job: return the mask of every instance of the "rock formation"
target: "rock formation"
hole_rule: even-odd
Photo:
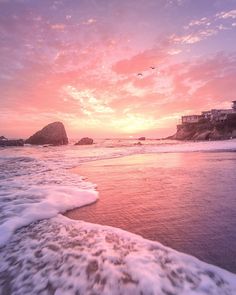
[[[143,144],[140,142],[138,142],[133,144],[136,146],[139,146]]]
[[[13,146],[24,146],[24,140],[22,139],[11,140],[5,139],[0,139],[0,147]]]
[[[0,136],[0,140],[7,140],[7,138],[3,136]]]
[[[182,124],[177,126],[177,133],[172,136],[168,137],[168,139],[185,140],[221,140],[233,138],[236,138],[236,114],[230,114],[225,121],[221,122],[213,122],[206,120],[196,123],[188,123]]]
[[[89,145],[93,144],[93,139],[88,137],[85,137],[81,139],[74,145]]]
[[[46,126],[41,130],[37,132],[25,141],[25,143],[35,145],[42,145],[46,144],[59,145],[63,145],[68,144],[68,140],[64,125],[60,122],[56,122],[49,124]]]
[[[141,137],[137,139],[140,140],[144,140],[142,141],[146,140],[146,137]]]

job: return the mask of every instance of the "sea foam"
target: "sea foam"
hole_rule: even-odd
[[[109,149],[106,141],[99,142],[93,147],[87,148],[74,146],[60,147],[34,147],[28,146],[24,148],[9,148],[0,150],[0,203],[1,207],[0,228],[0,246],[5,243],[16,229],[29,224],[34,221],[52,217],[61,212],[95,202],[98,197],[98,193],[95,188],[95,184],[84,181],[79,175],[68,172],[68,169],[75,167],[84,162],[121,157],[134,154],[147,153],[158,153],[220,151],[236,151],[236,139],[224,141],[204,142],[149,141],[145,144],[141,146],[134,146],[134,141],[129,141],[129,145],[124,147],[117,146],[117,140],[109,141]]]
[[[73,146],[63,147],[43,147],[8,148],[0,151],[0,214],[0,239],[1,247],[0,256],[1,260],[0,271],[0,294],[80,294],[153,294],[236,294],[236,277],[228,272],[201,262],[193,257],[182,254],[163,246],[158,243],[145,240],[132,234],[117,229],[70,220],[57,214],[67,210],[89,204],[97,200],[98,194],[94,184],[85,181],[78,175],[67,170],[84,162],[142,153],[212,151],[236,151],[236,140],[220,142],[182,143],[159,142],[140,146],[131,146],[123,148],[98,146],[87,150]]]
[[[60,215],[54,218],[34,223],[27,227],[19,229],[11,240],[0,252],[0,294],[7,294],[23,295],[32,294],[54,294],[59,295],[66,294],[70,295],[85,294],[124,295],[153,294],[164,295],[168,294],[183,295],[199,294],[218,295],[231,295],[236,294],[236,279],[235,275],[216,267],[204,263],[193,257],[177,252],[158,243],[146,240],[139,236],[111,227],[70,220]]]
[[[48,167],[47,162],[38,160],[31,157],[1,157],[0,161],[2,169],[0,175],[1,185],[0,200],[1,204],[0,233],[0,246],[7,242],[16,229],[30,224],[35,221],[56,216],[58,213],[67,211],[67,210],[83,206],[95,202],[98,197],[98,193],[92,183],[82,181],[81,177],[73,173],[69,173],[64,169],[58,172],[58,167]]]

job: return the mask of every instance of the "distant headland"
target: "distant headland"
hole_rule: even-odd
[[[177,125],[177,132],[172,136],[168,137],[168,139],[185,140],[223,140],[227,139],[236,138],[236,101],[233,101],[232,109],[214,109],[207,111],[203,111],[201,115],[196,115],[182,116],[181,120],[181,124]]]

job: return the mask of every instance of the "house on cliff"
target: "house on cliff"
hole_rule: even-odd
[[[199,123],[200,121],[205,120],[212,122],[223,122],[227,119],[229,114],[233,114],[236,113],[236,101],[233,101],[233,104],[231,109],[214,109],[207,111],[203,111],[201,115],[194,115],[182,116],[181,120],[183,125],[184,124],[195,123]]]
[[[197,123],[204,117],[201,115],[190,115],[188,116],[182,116],[182,124],[191,123]]]
[[[226,120],[229,113],[230,114],[234,113],[234,109],[212,109],[211,112],[211,119],[209,120],[214,121],[220,121],[222,122]]]

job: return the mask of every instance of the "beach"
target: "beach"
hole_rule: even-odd
[[[236,213],[236,207],[234,193],[236,189],[234,172],[236,160],[236,153],[192,153],[170,153],[133,155],[115,159],[95,161],[83,164],[71,171],[83,176],[86,180],[96,183],[100,198],[96,203],[90,206],[73,210],[66,213],[69,218],[118,227],[140,235],[148,239],[160,242],[176,250],[193,255],[202,260],[236,272],[236,264],[232,257],[236,257],[236,234],[235,230],[236,224],[233,217]]]
[[[108,294],[210,294],[229,295],[236,293],[236,281],[234,272],[235,226],[230,221],[235,212],[234,199],[230,192],[234,192],[235,181],[234,177],[236,140],[221,142],[193,143],[176,143],[153,141],[137,147],[133,142],[115,141],[99,141],[91,147],[77,147],[73,145],[55,147],[31,146],[1,149],[0,162],[2,168],[0,172],[1,188],[0,249],[0,294],[46,294]],[[212,220],[215,213],[218,220]],[[66,216],[60,215],[66,212]]]

